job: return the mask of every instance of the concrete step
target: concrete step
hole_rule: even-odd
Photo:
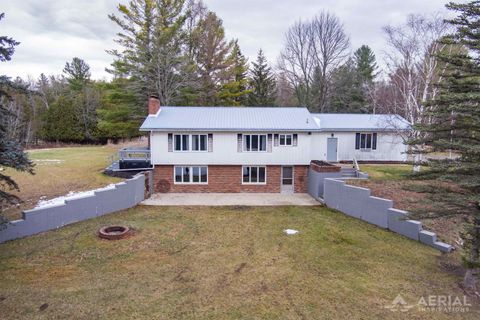
[[[342,177],[355,177],[358,176],[354,173],[342,173]]]
[[[439,241],[437,241],[433,243],[433,247],[443,252],[447,252],[447,253],[452,251],[453,250],[453,246],[450,245]]]

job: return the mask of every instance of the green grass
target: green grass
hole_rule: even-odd
[[[425,313],[414,308],[407,313],[393,312],[384,308],[400,293],[411,304],[426,295],[463,295],[457,284],[460,280],[459,275],[447,272],[441,266],[444,258],[438,251],[379,228],[322,207],[261,207],[257,208],[159,207],[140,206],[132,209],[79,223],[53,231],[0,245],[0,298],[1,318],[9,319],[285,319],[478,319],[478,314]],[[136,234],[130,238],[112,242],[96,238],[96,232],[101,226],[115,223],[125,224],[135,228]],[[285,228],[298,229],[300,233],[291,237],[282,233]],[[38,309],[42,304],[49,304],[43,312]]]
[[[102,173],[108,164],[108,156],[116,153],[116,148],[104,146],[91,146],[87,147],[80,147],[32,150],[28,152],[29,156],[35,163],[35,175],[31,175],[19,172],[9,169],[4,172],[11,176],[17,182],[20,188],[20,192],[13,192],[25,202],[19,207],[11,208],[5,212],[6,216],[12,219],[20,217],[21,210],[33,208],[41,197],[49,199],[66,194],[70,191],[83,191],[107,185],[122,180],[107,176]]]
[[[369,174],[369,178],[373,180],[402,180],[407,178],[408,174],[412,173],[412,165],[394,164],[361,164],[360,167],[361,171],[365,172]]]

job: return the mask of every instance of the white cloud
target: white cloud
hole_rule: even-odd
[[[101,78],[109,76],[105,71],[113,59],[104,51],[115,47],[113,40],[118,29],[116,25],[108,19],[107,15],[116,12],[116,1],[106,0],[87,1],[67,0],[31,0],[15,1],[2,0],[2,11],[6,13],[6,18],[0,22],[0,34],[11,36],[20,43],[11,62],[2,63],[0,73],[12,76],[31,76],[36,77],[42,72],[48,74],[61,74],[65,62],[76,56],[86,60],[90,64],[94,78]],[[283,35],[291,24],[300,19],[306,20],[322,10],[327,10],[337,15],[344,24],[352,43],[352,50],[363,44],[370,45],[380,60],[385,46],[382,30],[383,25],[402,23],[409,13],[423,13],[446,12],[444,5],[448,0],[371,0],[367,1],[349,0],[298,0],[294,1],[286,0],[205,0],[205,3],[223,19],[228,38],[238,38],[243,52],[253,61],[259,48],[263,48],[270,62],[274,63],[283,44]]]

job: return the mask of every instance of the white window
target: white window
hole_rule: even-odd
[[[243,166],[242,169],[242,183],[245,184],[265,184],[266,182],[266,167],[262,166]]]
[[[205,134],[194,134],[190,135],[186,134],[174,134],[174,151],[208,151],[208,136]]]
[[[372,150],[376,150],[377,146],[377,133],[356,133],[355,148],[355,149],[360,150],[368,150],[366,151]]]
[[[191,135],[192,146],[191,150],[194,151],[207,151],[207,135],[205,134],[194,134],[196,135]]]
[[[267,150],[267,135],[264,135],[253,134],[249,135],[243,135],[243,150],[249,152],[263,152]]]
[[[208,166],[174,166],[174,178],[175,184],[208,184]]]
[[[293,144],[293,135],[291,134],[280,134],[279,137],[279,145],[282,146],[292,146]]]
[[[185,134],[178,134],[174,135],[174,146],[175,146],[174,150],[177,151],[188,151],[189,149],[189,135]]]

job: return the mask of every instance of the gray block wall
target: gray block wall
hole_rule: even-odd
[[[66,200],[64,204],[48,206],[24,211],[22,219],[8,223],[4,229],[0,229],[0,243],[54,229],[73,223],[132,207],[144,200],[145,188],[145,176],[142,172],[132,178],[120,183],[115,184],[113,188],[94,192],[94,195],[87,196]]]
[[[438,241],[435,233],[423,230],[421,222],[408,219],[409,213],[405,211],[394,209],[392,200],[384,199],[371,196],[370,189],[347,185],[343,180],[332,178],[325,178],[323,182],[324,186],[323,199],[326,205],[330,208],[335,209],[350,216],[360,219],[383,228],[388,229],[409,238],[433,247],[443,252],[449,252],[454,249],[451,245]]]
[[[324,185],[323,180],[327,178],[340,178],[342,174],[341,172],[317,172],[309,168],[308,175],[308,193],[316,199],[323,198],[324,189]]]

